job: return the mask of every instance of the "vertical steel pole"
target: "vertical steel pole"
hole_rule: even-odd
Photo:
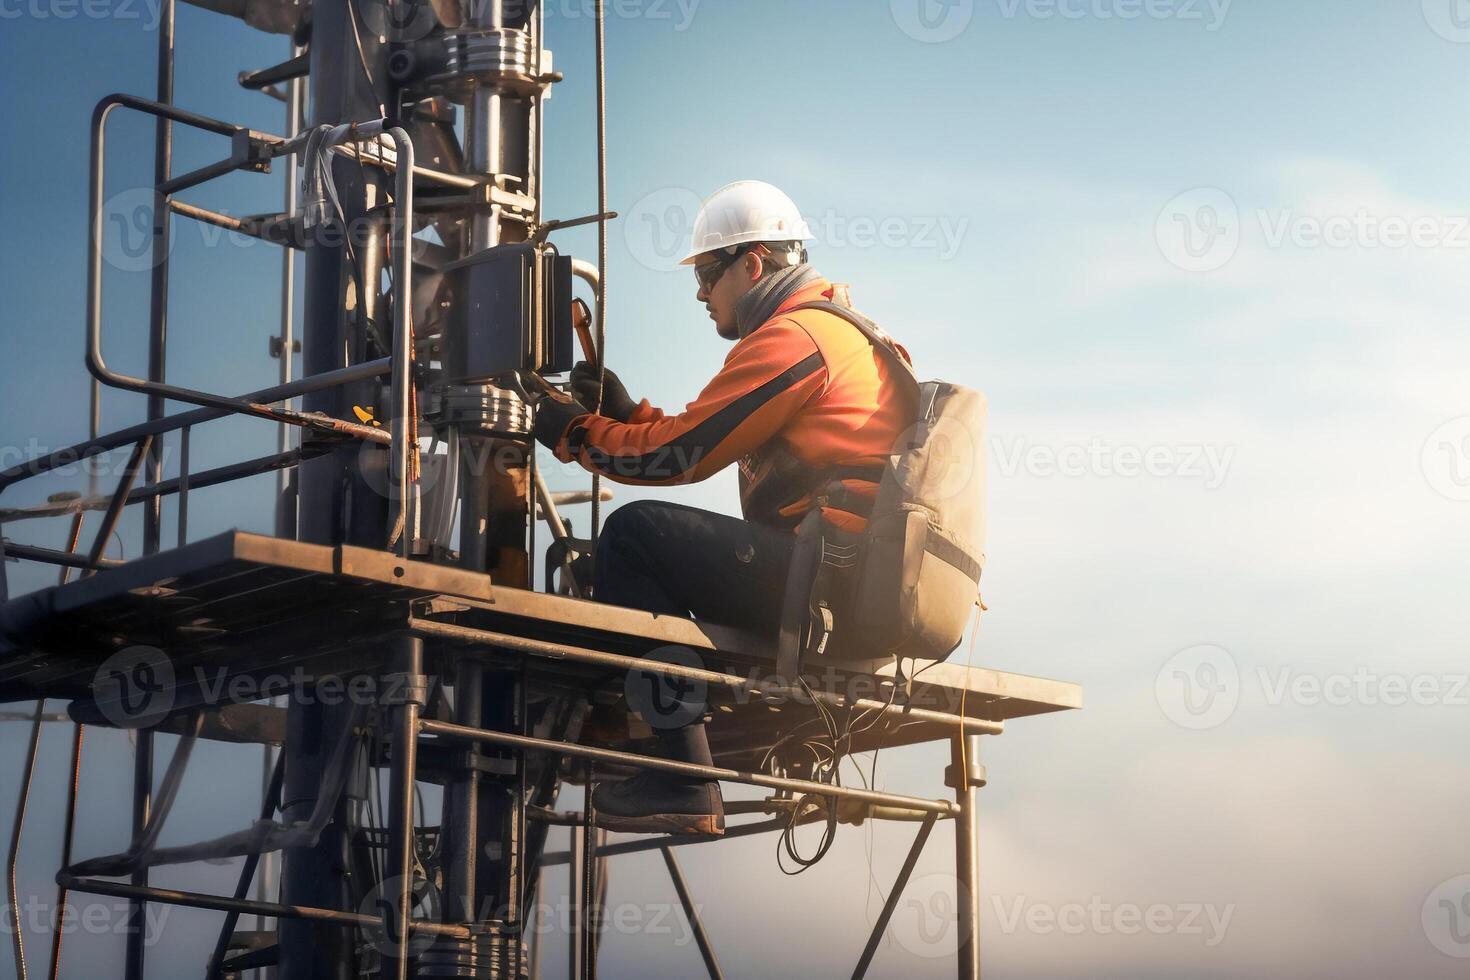
[[[443,823],[445,842],[444,891],[446,922],[471,923],[478,917],[476,898],[480,784],[480,773],[475,767],[466,765],[459,768],[445,788]],[[465,657],[456,666],[454,694],[454,716],[458,724],[479,728],[483,715],[484,673],[482,664]],[[469,752],[478,752],[478,745],[470,744]]]
[[[595,766],[589,759],[581,831],[583,839],[582,848],[583,863],[581,868],[580,897],[581,912],[578,918],[583,980],[596,980],[597,935],[600,924],[600,911],[597,907],[596,873],[598,862],[598,838],[595,807],[592,802],[592,793],[595,783]]]
[[[395,102],[387,86],[387,47],[358,15],[382,0],[364,0],[355,8],[346,0],[318,0],[313,4],[308,102],[312,127],[377,118],[382,104]],[[298,539],[318,544],[384,548],[389,500],[363,480],[358,445],[341,447],[300,465],[296,473]],[[310,376],[348,365],[350,353],[362,350],[359,312],[372,290],[357,286],[352,310],[347,309],[349,256],[339,236],[309,234],[299,284],[302,294],[300,374]],[[305,819],[312,811],[347,706],[332,706],[291,698],[287,706],[286,781],[282,807],[283,820]],[[334,819],[316,848],[289,848],[281,854],[280,895],[282,903],[345,910],[352,904],[344,827]],[[281,980],[348,980],[358,974],[351,931],[298,920],[277,919]],[[352,404],[377,405],[382,383],[376,380],[303,396],[301,409],[350,418]],[[365,202],[361,170],[339,158],[332,164],[346,220],[360,228]],[[379,203],[386,179],[371,166],[365,172]]]
[[[150,306],[150,325],[148,345],[148,380],[156,382],[165,381],[168,316],[170,225],[171,219],[168,196],[154,191],[153,206]],[[156,102],[172,106],[174,95],[174,46],[175,0],[163,0],[160,13],[157,61]],[[154,184],[161,184],[171,177],[172,134],[171,120],[159,115],[155,125]],[[144,555],[156,553],[161,545],[161,497],[152,497],[144,503],[144,530],[143,551]],[[151,448],[145,471],[145,483],[157,483],[162,477],[162,440],[156,440]],[[163,417],[166,399],[151,393],[148,397],[147,416],[150,421]]]
[[[288,384],[293,378],[293,355],[296,342],[294,312],[296,291],[295,250],[283,247],[278,353],[280,361],[278,373],[279,384]],[[296,536],[294,468],[282,468],[277,477],[276,536],[290,539]],[[303,127],[305,86],[298,76],[287,83],[285,134],[288,138],[297,135]],[[297,154],[291,154],[286,161],[283,212],[294,215],[299,205],[299,163]],[[278,427],[277,452],[286,452],[292,448],[293,426],[283,423]],[[293,43],[289,47],[293,58],[299,56],[304,50]],[[284,407],[293,408],[293,400],[286,400]],[[266,867],[262,865],[262,882]],[[269,770],[269,757],[265,763]]]
[[[979,891],[978,792],[986,783],[985,767],[981,764],[980,737],[975,734],[960,734],[952,738],[952,763],[947,772],[947,782],[955,791],[960,813],[955,816],[956,839],[956,857],[958,952],[958,980],[979,980],[981,973],[979,931]]]
[[[167,197],[155,191],[153,203],[153,238],[148,365],[149,381],[164,381],[166,373],[169,232],[171,220]],[[154,737],[151,729],[138,730],[134,763],[132,817],[134,837],[146,826],[152,807]],[[160,10],[157,62],[157,101],[169,106],[173,103],[175,0],[163,0]],[[125,965],[125,980],[144,980],[146,909],[142,899],[129,899]],[[154,185],[161,184],[171,176],[172,128],[169,119],[159,116],[155,129]],[[161,542],[161,497],[155,496],[144,502],[143,554],[148,555],[158,552]],[[163,440],[157,439],[149,445],[144,477],[148,484],[161,481]],[[149,421],[161,418],[166,410],[163,397],[150,394],[147,409]],[[147,868],[132,873],[131,884],[146,886],[149,882]]]
[[[71,864],[80,776],[81,759],[85,736],[85,726],[77,723],[74,728],[66,814],[64,821],[60,868],[67,868]],[[60,973],[60,962],[64,933],[66,904],[69,890],[63,885],[58,885],[50,964],[50,980],[58,980]]]
[[[568,890],[567,901],[571,908],[571,919],[568,931],[568,980],[584,980],[582,943],[583,917],[585,913],[581,900],[584,862],[588,859],[584,851],[585,839],[579,826],[571,826],[569,830]]]
[[[414,787],[416,775],[416,756],[420,711],[427,701],[426,680],[423,674],[424,641],[419,637],[405,636],[397,639],[394,660],[395,674],[386,688],[398,695],[393,711],[388,818],[388,857],[382,896],[388,904],[383,914],[393,919],[385,924],[390,942],[386,945],[380,977],[395,980],[408,980],[409,960],[408,952],[409,924],[413,903],[414,811]]]

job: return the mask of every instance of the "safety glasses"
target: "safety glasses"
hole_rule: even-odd
[[[738,247],[732,255],[718,260],[693,267],[701,291],[711,291],[727,270],[741,258],[758,246],[751,245]]]

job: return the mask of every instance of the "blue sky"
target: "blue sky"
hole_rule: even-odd
[[[921,371],[985,389],[991,401],[989,560],[977,664],[1084,683],[1086,711],[1020,723],[990,745],[984,824],[986,968],[1016,977],[1453,977],[1463,972],[1454,907],[1466,894],[1465,646],[1470,609],[1463,598],[1470,517],[1467,295],[1470,20],[1459,1],[869,0],[862,2],[627,2],[608,24],[611,235],[608,357],[633,393],[674,409],[694,396],[727,351],[693,300],[693,277],[666,261],[691,200],[735,178],[760,177],[785,187],[818,229],[812,260],[910,348]],[[1,446],[16,459],[84,436],[87,388],[82,363],[87,117],[107,91],[151,92],[153,36],[142,0],[63,20],[65,0],[0,0],[0,81],[7,92],[0,206],[5,225]],[[824,949],[849,964],[881,902],[867,879],[892,880],[911,829],[847,829],[824,864],[795,881],[781,878],[766,840],[698,849],[685,860],[728,975],[778,976],[793,962],[812,975]],[[217,391],[243,391],[272,383],[278,255],[176,228],[170,377]],[[546,214],[572,217],[595,210],[590,18],[577,0],[553,0],[548,31],[564,81],[548,108]],[[286,42],[193,8],[179,11],[179,104],[217,117],[278,131],[280,104],[237,89],[235,73],[284,59]],[[211,747],[166,837],[177,842],[237,826],[252,797],[254,755]],[[874,975],[945,976],[945,944],[917,940],[953,851],[938,832]],[[100,732],[90,745],[79,853],[122,845],[107,823],[126,780],[126,741]],[[108,268],[108,357],[139,373],[147,276]],[[195,537],[228,527],[269,528],[266,482],[197,496],[190,515]],[[48,895],[60,775],[40,776],[21,889]],[[606,942],[604,976],[650,976],[638,942],[664,942],[663,976],[689,975],[696,953],[676,938],[616,935]],[[194,450],[202,466],[271,451],[270,427],[237,419],[200,432]],[[238,175],[186,198],[233,214],[269,210],[279,199],[281,178]],[[147,177],[151,129],[119,117],[108,195],[127,194]],[[154,976],[189,975],[213,916],[176,913]],[[939,794],[934,748],[883,754],[878,779],[893,790]],[[613,900],[637,905],[671,898],[657,861],[616,865]],[[734,478],[729,475],[662,496],[733,512]],[[0,745],[0,815],[19,767],[20,726],[7,724]],[[141,398],[109,392],[103,404],[114,427],[142,417]],[[164,882],[223,888],[228,867],[161,873]],[[84,482],[76,477],[13,488],[8,507]],[[180,140],[178,168],[206,161],[218,144]],[[106,962],[110,938],[75,943],[75,963]],[[1130,930],[1125,906],[1156,910],[1168,928]],[[18,541],[56,542],[60,528],[7,526]],[[50,575],[10,565],[13,591],[45,584]],[[592,258],[593,234],[565,234],[563,249]],[[811,920],[771,913],[776,900],[822,912]],[[43,744],[47,764],[66,752],[59,727]],[[126,523],[121,544],[137,554],[136,523]],[[555,472],[556,487],[582,486],[577,473]]]

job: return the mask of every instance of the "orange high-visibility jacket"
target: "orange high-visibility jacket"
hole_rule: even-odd
[[[839,527],[859,531],[865,524],[886,459],[915,411],[909,392],[892,375],[895,370],[853,324],[822,310],[789,311],[805,303],[834,299],[833,284],[821,279],[791,296],[769,320],[734,345],[718,374],[683,412],[670,417],[644,400],[625,423],[590,413],[571,420],[554,454],[623,484],[668,485],[701,481],[738,461],[742,510],[747,520],[793,528],[833,480],[841,480],[844,493],[828,496],[823,516]]]

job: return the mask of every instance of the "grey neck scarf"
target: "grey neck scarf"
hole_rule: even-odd
[[[782,269],[764,277],[737,301],[736,313],[739,338],[743,339],[770,319],[784,302],[800,290],[821,279],[820,274],[808,263]]]

